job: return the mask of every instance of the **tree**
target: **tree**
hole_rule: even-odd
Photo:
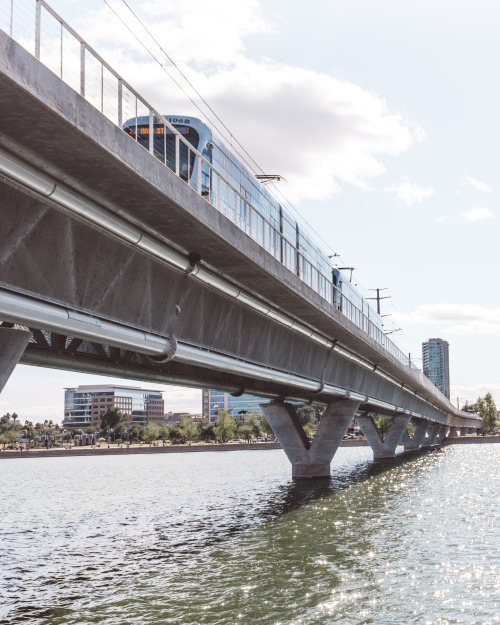
[[[209,421],[205,421],[200,424],[200,437],[207,443],[211,441],[216,441],[216,435],[214,431],[215,425]]]
[[[307,422],[303,427],[304,432],[309,440],[312,440],[313,437],[316,431],[316,430],[313,423],[311,422]]]
[[[267,437],[268,436],[272,436],[275,434],[274,433],[269,423],[264,415],[261,415],[261,430],[263,434]]]
[[[119,409],[115,407],[111,407],[105,412],[101,414],[100,420],[101,424],[100,427],[103,432],[109,428],[125,427],[129,425],[127,416],[122,413]]]
[[[234,437],[235,432],[236,428],[236,423],[234,419],[230,416],[226,410],[218,410],[218,418],[216,426],[214,428],[214,432],[219,439],[224,442]]]
[[[495,403],[491,394],[487,393],[484,398],[478,398],[476,405],[477,405],[477,414],[481,417],[482,421],[482,426],[484,430],[489,431],[495,427],[497,423],[497,412]]]
[[[196,423],[190,415],[183,415],[178,423],[176,424],[174,436],[181,439],[184,442],[198,439],[199,435],[198,428]]]
[[[152,442],[159,439],[160,431],[160,427],[156,424],[151,424],[145,425],[143,435],[143,440],[151,445]]]
[[[302,426],[304,426],[310,423],[314,423],[316,415],[315,409],[310,405],[304,405],[306,406],[301,406],[296,409],[296,412]]]
[[[470,403],[466,400],[465,404],[462,406],[461,410],[467,412],[473,413],[477,413],[477,409],[478,409],[477,403],[473,403],[469,404]]]
[[[379,417],[375,419],[375,423],[383,441],[385,437],[389,431],[392,423],[392,420],[388,417]]]
[[[253,436],[253,430],[251,426],[245,422],[237,424],[236,432],[238,437],[248,442],[252,440]]]
[[[6,446],[12,444],[18,441],[20,433],[18,429],[14,428],[9,429],[4,431],[5,432],[0,432],[0,444],[3,444],[4,451]]]
[[[129,433],[130,441],[135,442],[133,441],[138,441],[143,440],[143,436],[145,427],[141,425],[137,424],[132,424],[129,429]]]
[[[163,440],[164,441],[170,438],[170,429],[166,424],[162,423],[163,424],[159,424],[159,438]]]
[[[254,438],[261,436],[262,430],[262,420],[263,415],[254,413],[248,415],[245,421],[245,425],[249,427]]]

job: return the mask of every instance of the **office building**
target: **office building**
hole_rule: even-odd
[[[226,392],[214,390],[203,389],[202,394],[202,413],[203,417],[211,422],[215,422],[218,417],[218,411],[224,409],[234,418],[243,420],[247,414],[262,414],[260,404],[270,400],[251,395],[243,395],[236,397]]]
[[[423,366],[423,372],[440,391],[450,400],[449,354],[449,343],[439,338],[432,338],[422,344]]]
[[[161,391],[147,390],[136,387],[96,385],[94,386],[80,386],[76,388],[65,388],[65,411],[63,423],[64,428],[77,428],[98,427],[100,423],[100,415],[111,408],[116,408],[129,417],[130,423],[145,425],[149,423],[162,423],[164,419],[164,401]]]

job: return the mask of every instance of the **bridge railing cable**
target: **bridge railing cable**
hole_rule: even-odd
[[[129,135],[233,222],[264,249],[296,275],[316,293],[335,307],[349,320],[402,364],[416,371],[420,371],[387,335],[333,283],[331,272],[313,262],[268,219],[255,208],[241,192],[200,153],[145,99],[128,83],[68,24],[43,0],[7,0],[0,4],[0,28],[19,43],[117,126],[122,128],[125,120],[135,119],[135,126],[126,128]],[[144,128],[139,128],[137,120],[140,116],[149,119],[147,132],[143,136]],[[266,206],[267,198],[263,197],[258,203]]]

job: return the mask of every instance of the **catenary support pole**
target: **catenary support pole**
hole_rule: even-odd
[[[16,329],[9,327],[0,326],[0,394],[3,389],[24,351],[32,335],[28,330]]]
[[[292,465],[292,478],[297,479],[302,479],[324,477],[330,477],[330,463],[348,427],[355,415],[360,402],[356,400],[344,399],[330,401],[312,443],[307,438],[295,410],[292,404],[280,401],[275,401],[261,405],[264,414]]]
[[[410,420],[412,416],[405,414],[397,414],[392,417],[391,426],[384,439],[383,439],[371,416],[358,416],[356,420],[372,449],[373,453],[374,459],[391,458],[395,456],[396,447],[400,442]]]

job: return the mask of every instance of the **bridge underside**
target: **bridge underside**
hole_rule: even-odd
[[[266,397],[299,398],[327,403],[332,395],[321,391],[327,385],[338,389],[338,394],[356,393],[364,409],[391,416],[398,407],[446,424],[448,415],[401,385],[392,382],[369,364],[364,366],[347,355],[326,347],[200,282],[195,275],[180,271],[78,218],[51,202],[0,180],[0,288],[0,320],[31,328],[34,338],[23,358],[25,363],[90,371],[104,371],[125,377],[228,389],[234,392],[251,392]],[[161,364],[133,350],[97,341],[83,341],[82,337],[43,324],[43,317],[36,323],[24,315],[25,306],[6,304],[8,293],[23,303],[32,302],[74,311],[161,337],[167,337],[198,351],[199,361],[185,360],[179,351]],[[233,361],[235,368],[214,364],[214,360],[206,359],[207,353]],[[285,383],[279,381],[279,372],[284,375]],[[242,363],[252,365],[247,371]]]

